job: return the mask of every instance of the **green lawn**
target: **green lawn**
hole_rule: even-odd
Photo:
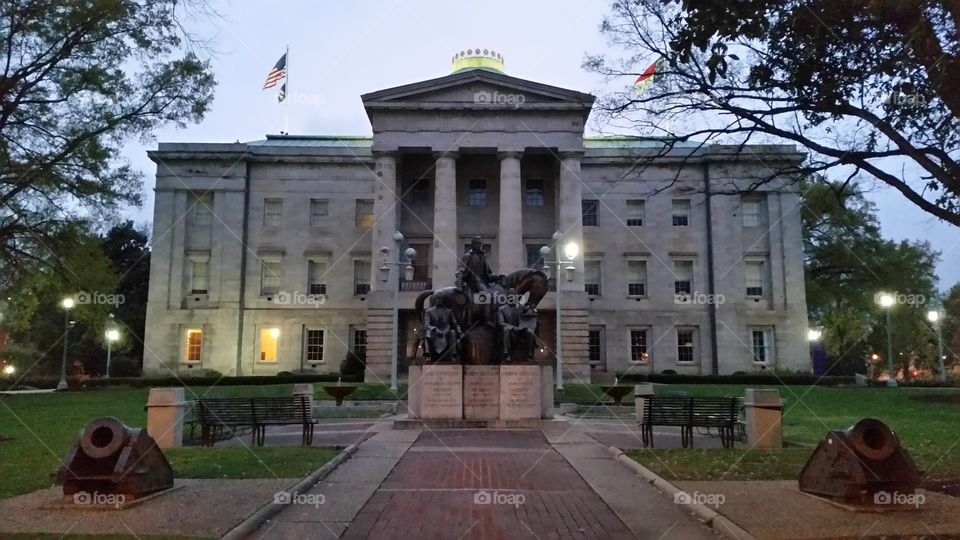
[[[797,386],[779,386],[781,396],[787,399],[783,429],[788,442],[817,444],[829,429],[845,428],[861,418],[871,416],[886,422],[895,430],[922,469],[929,469],[931,477],[960,477],[960,403],[929,403],[910,398],[921,394],[957,394],[955,389],[883,388],[832,388]],[[52,485],[52,473],[78,434],[89,421],[99,416],[114,416],[130,426],[145,426],[147,389],[114,388],[90,391],[0,397],[0,499]],[[271,477],[269,470],[285,472],[277,476],[302,476],[330,457],[322,449],[276,448],[255,449],[260,461],[245,449],[203,449],[174,450],[169,455],[179,476],[263,475]],[[680,451],[659,450],[638,452],[636,459],[667,475],[663,462],[681,478],[706,478],[731,470],[727,478],[772,476],[794,478],[803,450],[776,452],[771,456],[749,455],[734,466],[743,451]],[[292,384],[281,385],[193,387],[187,398],[268,395],[291,395]],[[656,393],[685,392],[691,395],[743,395],[745,385],[656,385]],[[567,385],[558,400],[592,400],[603,394],[599,385]],[[394,396],[384,384],[363,384],[352,397],[368,399]],[[328,399],[317,383],[317,398]],[[350,408],[344,406],[343,413],[349,415]],[[404,384],[398,394],[407,393]]]
[[[750,451],[734,449],[730,450],[712,449],[648,449],[627,451],[628,455],[667,480],[757,480],[796,479],[801,469],[810,455],[810,449],[794,448],[787,448],[779,450],[756,450]]]
[[[324,447],[236,447],[210,448],[196,447],[169,449],[164,452],[178,477],[214,479],[219,478],[239,479],[258,478],[301,478],[312,472],[337,455],[340,450],[336,448]]]
[[[844,429],[863,417],[872,417],[884,421],[895,431],[920,468],[927,471],[930,478],[960,478],[960,403],[929,402],[912,399],[920,395],[951,395],[955,397],[960,393],[957,389],[887,388],[836,388],[797,386],[778,386],[781,396],[787,400],[783,418],[784,436],[788,442],[812,445],[819,443],[830,429]],[[630,456],[667,478],[688,479],[745,479],[796,478],[811,449],[787,449],[769,454],[750,452],[743,458],[743,450],[645,450],[632,452]],[[659,385],[654,388],[657,394],[681,391],[690,395],[743,396],[744,385]]]
[[[0,396],[0,479],[0,499],[53,485],[52,473],[87,423],[100,416],[113,416],[130,426],[145,427],[148,389],[111,388],[98,390],[45,394]],[[232,478],[273,477],[269,470],[285,472],[277,476],[301,476],[318,467],[335,453],[329,449],[313,448],[255,448],[255,452],[266,465],[261,464],[247,448],[218,449],[194,448],[166,451],[179,477],[220,477],[224,474],[233,474]],[[292,395],[292,384],[279,385],[196,387],[186,393],[188,398],[201,397]],[[203,463],[209,455],[219,463],[208,466]]]

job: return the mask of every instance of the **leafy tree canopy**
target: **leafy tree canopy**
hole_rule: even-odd
[[[186,10],[203,10],[203,5],[193,0],[6,0],[0,4],[0,246],[0,293],[8,295],[21,274],[30,274],[31,266],[51,261],[49,254],[66,256],[69,245],[58,244],[76,219],[109,217],[120,205],[140,203],[141,177],[121,156],[121,149],[128,140],[146,137],[159,126],[199,121],[209,109],[215,83],[208,63],[194,51],[202,44],[185,33],[180,18]]]
[[[802,178],[836,168],[853,177],[863,172],[891,186],[924,211],[960,226],[960,74],[960,2],[947,0],[615,0],[601,28],[611,44],[608,54],[588,57],[584,67],[612,78],[638,75],[656,58],[665,58],[657,83],[643,93],[628,90],[607,95],[597,103],[612,125],[679,140],[729,142],[765,138],[799,144],[811,153],[802,167],[770,163],[769,178],[795,173]]]

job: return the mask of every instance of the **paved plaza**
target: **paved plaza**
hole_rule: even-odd
[[[586,424],[572,428],[568,422],[548,422],[543,430],[508,430],[380,431],[362,443],[355,455],[309,492],[324,497],[323,506],[291,505],[261,527],[259,537],[266,539],[314,537],[381,538],[711,538],[714,533],[650,485],[624,469],[600,443],[588,434],[591,428]]]

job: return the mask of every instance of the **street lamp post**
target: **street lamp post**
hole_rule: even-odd
[[[891,294],[885,292],[880,292],[878,299],[880,306],[886,311],[886,339],[888,362],[889,377],[887,383],[887,387],[897,387],[896,375],[894,365],[894,361],[892,349],[892,327],[891,310],[895,300]]]
[[[68,297],[62,300],[61,305],[64,310],[64,332],[62,358],[60,379],[57,386],[57,390],[66,390],[68,386],[66,378],[66,369],[68,350],[68,340],[70,325],[69,311],[73,308],[75,304],[73,299]]]
[[[946,375],[944,363],[943,343],[942,330],[941,315],[940,311],[935,309],[927,312],[927,319],[936,327],[938,344],[937,349],[937,354],[939,366],[941,382],[946,382]]]
[[[111,327],[105,331],[105,338],[107,342],[107,350],[106,367],[105,378],[109,378],[110,376],[111,355],[113,342],[118,340],[120,336],[118,329]],[[112,313],[108,315],[111,321],[115,318]]]
[[[404,253],[404,261],[400,255],[400,248],[405,236],[397,230],[393,236],[395,247],[396,259],[391,258],[391,249],[384,245],[380,250],[382,261],[380,268],[382,282],[391,283],[390,276],[391,267],[399,268],[403,267],[405,280],[412,280],[414,270],[411,264],[416,255],[416,250],[412,248],[407,248]],[[393,323],[391,358],[390,391],[397,391],[398,359],[399,307],[399,295],[401,286],[400,273],[397,272],[393,294],[393,311],[392,315]]]
[[[549,270],[549,265],[554,264],[556,268],[555,276],[556,284],[555,306],[556,312],[556,390],[563,390],[563,368],[561,326],[562,317],[561,312],[561,297],[560,274],[562,265],[567,265],[564,269],[568,280],[572,280],[573,274],[576,270],[573,263],[579,252],[579,247],[575,242],[571,241],[564,245],[564,254],[567,260],[563,260],[559,251],[559,245],[563,235],[558,231],[553,234],[554,250],[548,246],[541,247],[540,253],[544,262],[545,268]],[[547,256],[554,251],[555,261],[548,261]]]

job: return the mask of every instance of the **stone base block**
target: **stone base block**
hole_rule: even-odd
[[[465,365],[463,385],[464,419],[469,420],[495,420],[499,418],[500,388],[500,366],[494,365]]]
[[[500,383],[499,420],[524,420],[541,418],[542,412],[541,385],[541,365],[500,365]]]
[[[423,365],[420,369],[419,382],[418,386],[419,390],[419,418],[425,420],[459,420],[463,418],[463,366],[457,365]]]

